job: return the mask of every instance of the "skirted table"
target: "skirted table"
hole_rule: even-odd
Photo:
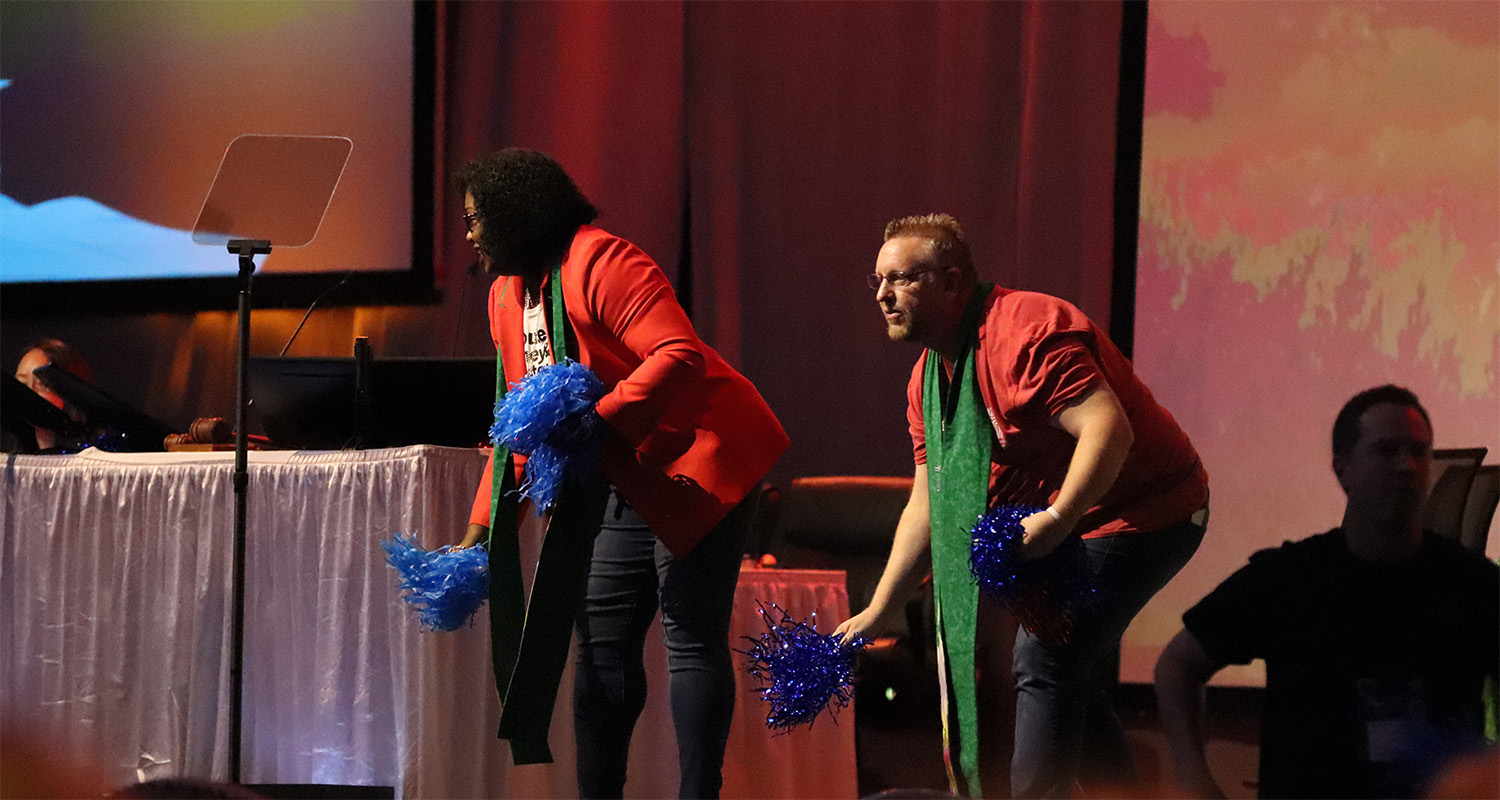
[[[415,534],[429,548],[458,539],[486,456],[477,450],[421,447],[353,452],[252,452],[248,520],[242,778],[245,782],[391,785],[399,798],[576,797],[569,663],[550,735],[556,764],[513,767],[505,743],[494,738],[500,709],[493,685],[485,609],[466,630],[422,634],[398,595],[378,542],[398,532]],[[76,456],[10,456],[0,474],[0,709],[8,731],[35,730],[55,738],[61,756],[97,763],[121,783],[169,776],[226,777],[229,730],[230,581],[233,526],[232,453],[113,455],[89,451]],[[751,681],[741,670],[723,794],[727,798],[855,797],[854,709],[782,736],[769,731]],[[799,618],[817,613],[820,630],[831,630],[848,612],[842,572],[745,569],[736,591],[732,646],[742,649],[764,630],[756,601],[775,603]],[[667,699],[665,655],[658,624],[646,651],[651,690],[633,741],[626,797],[676,796],[676,752]]]

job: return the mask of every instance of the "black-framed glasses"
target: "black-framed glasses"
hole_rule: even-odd
[[[466,227],[466,230],[471,231],[473,230],[478,218],[477,212],[465,212],[462,216],[462,218]]]
[[[915,282],[919,276],[926,273],[940,271],[939,267],[935,267],[906,272],[894,271],[882,275],[878,274],[871,274],[867,276],[866,281],[870,289],[879,291],[883,280],[894,288],[903,288]]]

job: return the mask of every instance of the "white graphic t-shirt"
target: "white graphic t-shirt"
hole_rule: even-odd
[[[524,308],[523,325],[525,340],[524,352],[525,360],[525,373],[528,377],[543,367],[554,364],[547,324],[545,309],[545,303],[538,302],[533,306]]]
[[[531,499],[522,500],[519,512],[518,539],[521,551],[523,591],[529,600],[542,544],[552,516],[550,510],[538,515],[533,511]],[[547,324],[545,303],[538,302],[533,306],[523,308],[524,351],[526,376],[532,375],[543,367],[554,363]]]

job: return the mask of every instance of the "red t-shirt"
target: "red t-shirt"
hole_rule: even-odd
[[[1053,417],[1101,382],[1115,393],[1131,424],[1135,440],[1116,482],[1076,526],[1084,538],[1154,530],[1187,519],[1207,502],[1207,473],[1186,434],[1134,373],[1131,363],[1079,309],[1056,297],[996,287],[986,300],[976,351],[976,376],[992,430],[990,504],[1050,505],[1055,499],[1068,469],[1077,440],[1050,422]],[[922,401],[923,375],[928,353],[924,352],[913,369],[908,388],[908,418],[917,465],[926,463]]]

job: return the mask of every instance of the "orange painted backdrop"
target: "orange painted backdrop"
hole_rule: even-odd
[[[1135,356],[1142,375],[1188,430],[1210,470],[1213,504],[1211,526],[1201,552],[1135,623],[1125,641],[1124,678],[1149,682],[1154,655],[1180,626],[1180,613],[1260,549],[1325,530],[1339,523],[1344,501],[1329,465],[1331,423],[1345,400],[1361,389],[1391,381],[1413,389],[1431,412],[1438,447],[1488,446],[1491,463],[1500,457],[1500,93],[1500,4],[1460,2],[1170,2],[1150,5],[1145,103]],[[1257,681],[1258,671],[1228,674],[1229,682]],[[1500,553],[1500,536],[1491,529],[1490,556]]]

